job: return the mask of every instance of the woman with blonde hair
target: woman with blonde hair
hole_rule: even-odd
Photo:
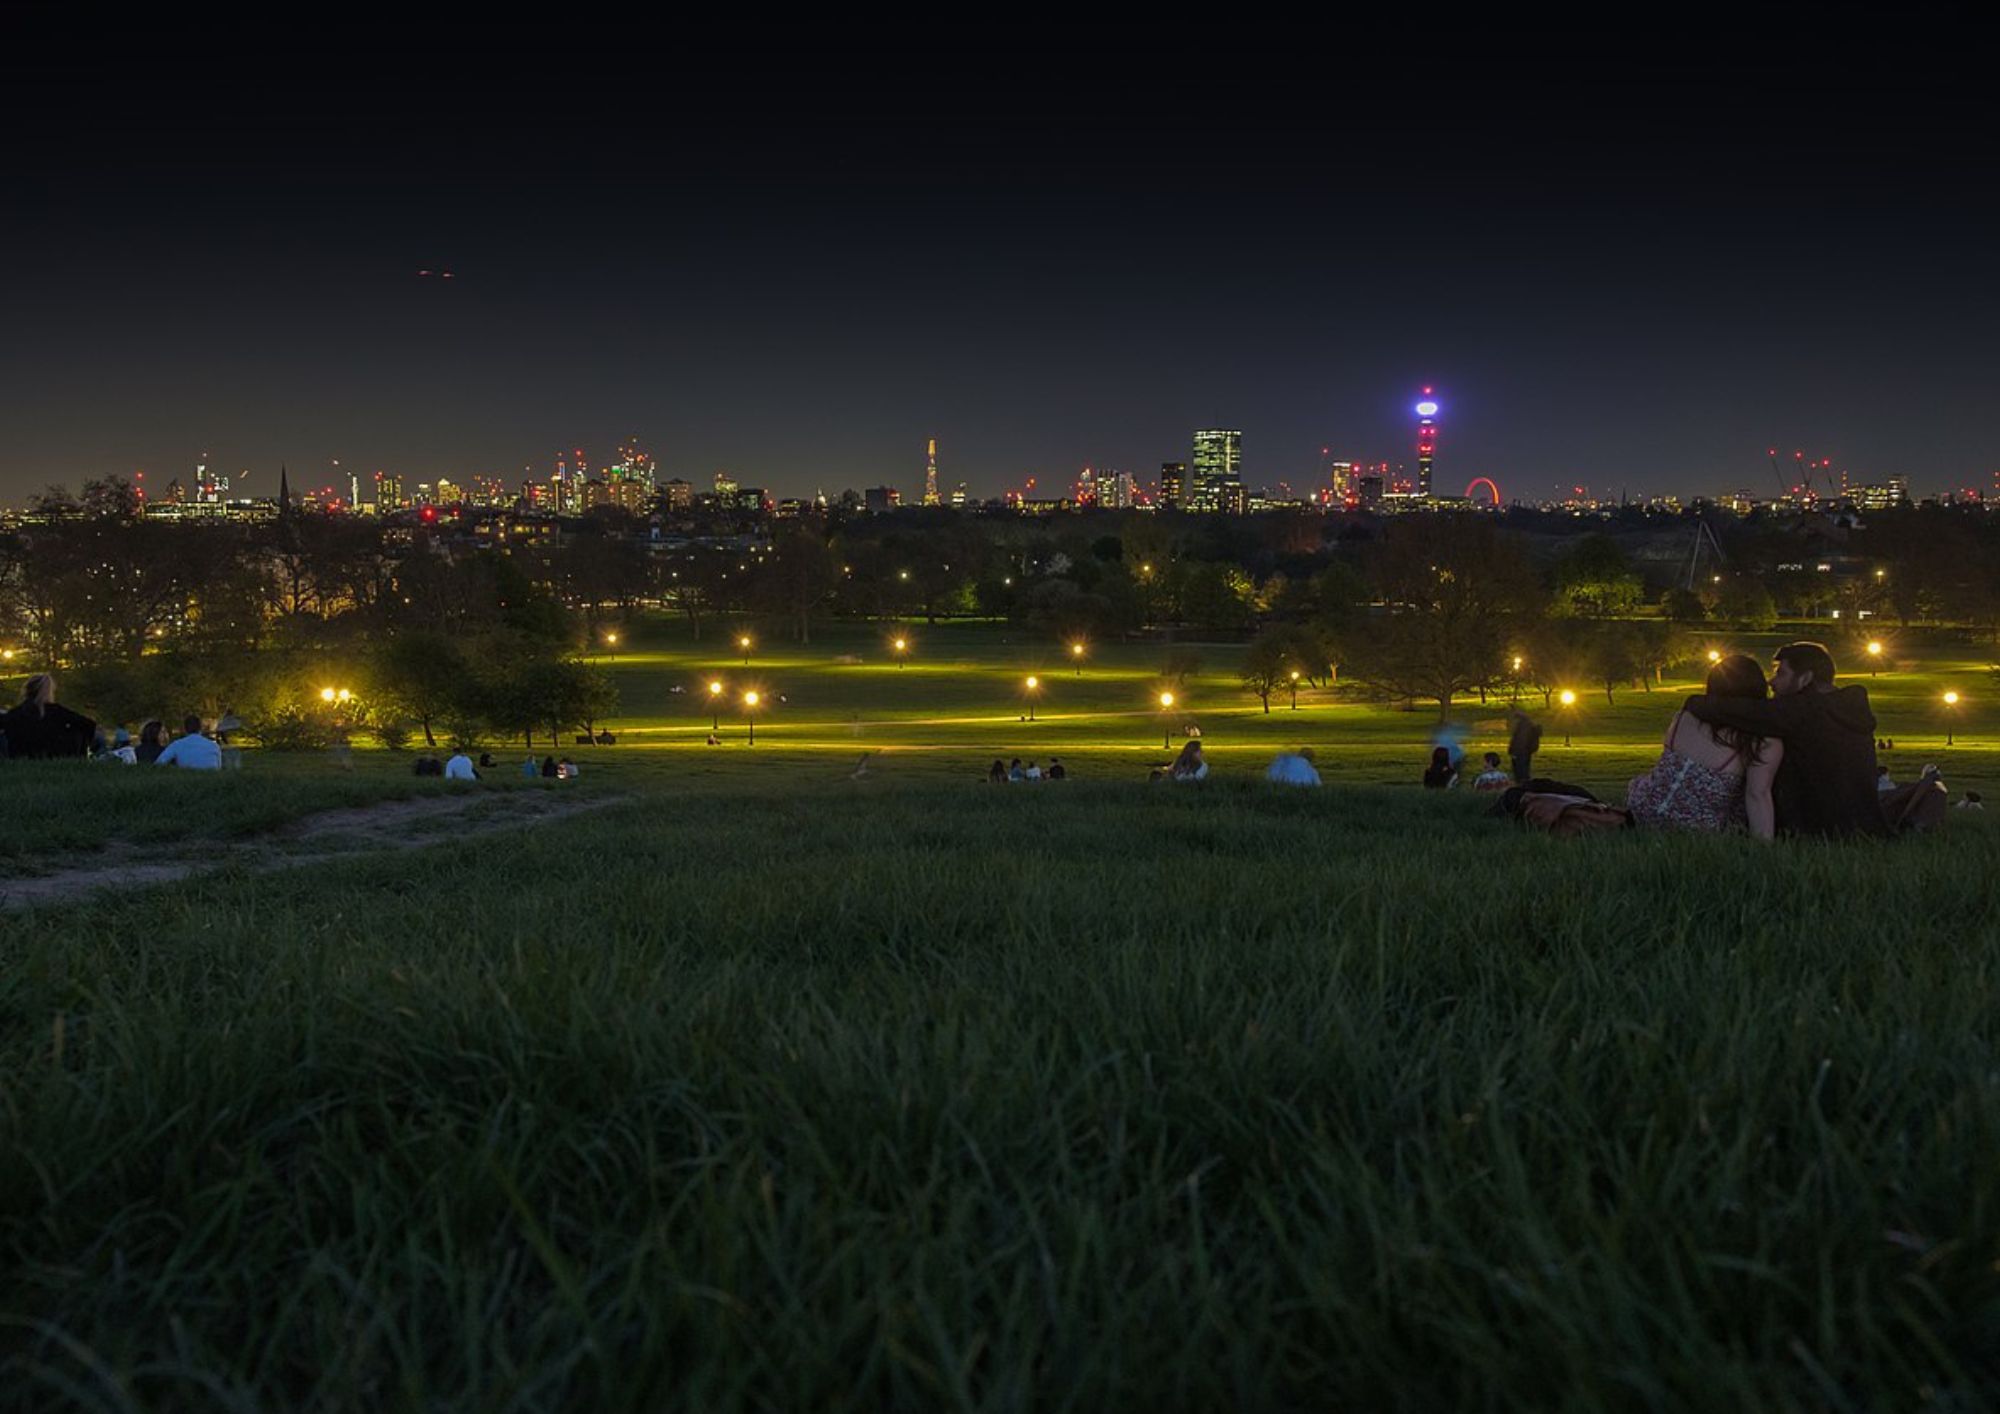
[[[26,680],[22,702],[0,717],[0,731],[4,731],[9,755],[16,758],[84,757],[96,735],[97,722],[56,703],[56,682],[51,674],[41,673]]]

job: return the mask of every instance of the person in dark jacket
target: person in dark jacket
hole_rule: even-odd
[[[83,757],[89,752],[98,727],[94,720],[56,704],[55,678],[48,674],[37,674],[26,681],[23,701],[0,717],[0,729],[6,736],[10,755],[15,758]]]
[[[1876,781],[1875,730],[1877,723],[1864,686],[1835,686],[1835,665],[1826,647],[1815,642],[1795,642],[1777,650],[1772,700],[1693,696],[1685,708],[1697,720],[1784,742],[1784,754],[1773,785],[1776,827],[1780,834],[1838,837],[1881,836],[1890,833]]]
[[[1532,778],[1532,759],[1541,742],[1542,728],[1518,706],[1510,710],[1512,725],[1508,749],[1514,782],[1525,786]]]

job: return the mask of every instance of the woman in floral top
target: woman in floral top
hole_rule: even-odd
[[[1660,762],[1628,786],[1627,805],[1639,826],[1716,832],[1744,826],[1757,838],[1773,838],[1775,821],[1770,785],[1783,756],[1783,742],[1701,722],[1683,712],[1677,712],[1669,728]],[[1769,691],[1761,665],[1745,655],[1733,655],[1720,660],[1709,672],[1705,690],[1710,696],[1764,699]]]

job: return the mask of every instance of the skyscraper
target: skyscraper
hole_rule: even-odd
[[[937,479],[936,438],[930,438],[928,442],[925,489],[922,501],[923,506],[936,506],[940,504]]]
[[[1179,509],[1183,503],[1188,468],[1186,463],[1172,462],[1163,462],[1160,468],[1158,505],[1163,509]]]
[[[1433,398],[1433,389],[1427,386],[1422,389],[1423,397],[1414,407],[1418,418],[1418,473],[1416,495],[1427,500],[1433,496],[1432,474],[1436,434],[1436,419],[1440,406]]]
[[[1192,510],[1235,513],[1244,501],[1241,477],[1241,431],[1232,429],[1199,429],[1193,435],[1193,490],[1189,499]]]

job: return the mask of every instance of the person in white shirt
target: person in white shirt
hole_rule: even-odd
[[[1025,770],[1024,776],[1026,781],[1037,781],[1043,779],[1043,773],[1040,767],[1034,762],[1030,761]]]
[[[1311,747],[1302,747],[1295,751],[1282,752],[1276,757],[1267,771],[1267,779],[1276,783],[1304,786],[1320,786],[1322,782],[1315,765],[1315,755]]]
[[[471,759],[462,748],[454,751],[445,764],[443,773],[444,779],[457,780],[477,780],[478,776]]]
[[[1515,784],[1509,771],[1502,769],[1499,753],[1488,752],[1483,755],[1484,770],[1474,778],[1473,785],[1475,791],[1503,791]]]
[[[201,770],[219,770],[221,766],[221,750],[218,744],[201,733],[202,723],[198,716],[188,716],[184,722],[184,734],[165,748],[153,764]]]

